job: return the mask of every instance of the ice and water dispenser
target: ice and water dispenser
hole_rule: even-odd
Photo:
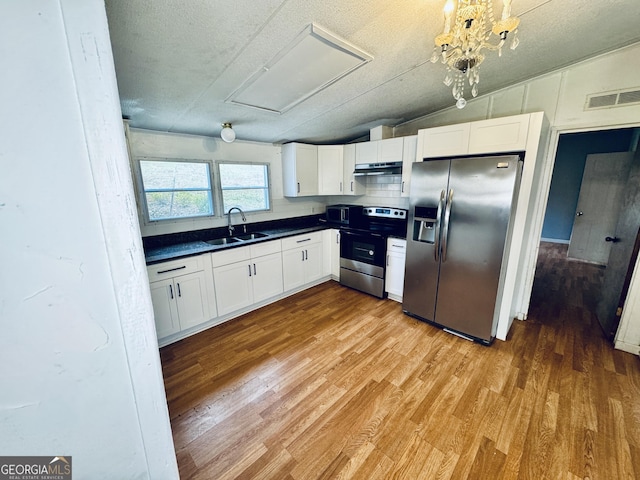
[[[434,207],[420,206],[416,205],[414,211],[413,240],[426,243],[434,244],[438,228],[438,208]]]

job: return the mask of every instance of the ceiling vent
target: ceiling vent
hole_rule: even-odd
[[[585,105],[585,110],[589,110],[622,106],[626,106],[634,104],[640,104],[640,88],[633,89],[586,96],[588,97]]]
[[[303,101],[318,93],[337,81],[373,59],[370,55],[314,24],[310,24],[302,33],[227,98],[226,102],[279,114],[284,113]]]

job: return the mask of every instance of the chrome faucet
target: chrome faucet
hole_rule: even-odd
[[[228,218],[228,224],[229,236],[232,236],[234,231],[234,227],[231,222],[231,214],[233,210],[237,210],[240,212],[242,219],[243,222],[246,222],[246,217],[243,211],[238,207],[233,207],[228,210],[227,214]],[[245,227],[245,232],[246,230],[246,225]]]

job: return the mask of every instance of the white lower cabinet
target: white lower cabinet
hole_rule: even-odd
[[[330,259],[330,263],[331,267],[330,272],[334,279],[339,280],[340,276],[340,230],[336,229],[329,230],[330,234],[329,245]]]
[[[253,302],[255,303],[277,295],[283,293],[283,277],[282,254],[279,252],[268,255],[252,259],[253,277],[252,276],[253,286]]]
[[[339,280],[340,270],[340,230],[336,229],[328,229],[323,231],[323,257],[324,263],[323,276],[330,276],[335,280]]]
[[[280,239],[251,246],[236,248],[221,252],[212,254],[213,275],[217,301],[218,315],[222,316],[280,294],[283,292],[283,279],[281,245]]]
[[[173,293],[174,289],[173,278],[159,282],[155,282],[150,284],[151,295],[154,313],[156,328],[156,334],[159,339],[180,331],[180,326],[175,298]]]
[[[214,278],[214,284],[216,289],[217,305],[219,315],[224,315],[245,307],[252,303],[252,278],[249,273],[250,267],[249,259],[245,261],[240,262],[213,268]]]
[[[404,277],[406,253],[406,239],[388,238],[387,243],[387,252],[385,284],[385,289],[390,299],[401,302],[403,297]]]
[[[205,328],[218,324],[233,317],[234,312],[244,313],[252,308],[283,297],[285,293],[328,277],[337,269],[333,264],[329,268],[328,256],[339,258],[339,230],[326,230],[243,246],[148,266],[147,270],[150,281],[151,296],[154,310],[157,335],[161,346],[169,344]],[[333,243],[329,248],[326,242],[330,237]]]
[[[282,259],[284,290],[288,291],[319,279],[323,277],[323,251],[322,232],[318,231],[303,235],[299,235],[282,239]]]
[[[150,280],[150,288],[156,326],[157,338],[161,339],[206,322],[215,314],[215,305],[210,309],[209,298],[213,288],[210,277],[210,263],[207,255],[153,265],[147,268]]]

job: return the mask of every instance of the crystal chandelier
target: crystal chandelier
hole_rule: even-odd
[[[448,67],[444,81],[445,85],[452,86],[453,97],[457,100],[456,105],[461,110],[467,103],[464,97],[465,83],[470,83],[472,97],[478,96],[479,66],[485,58],[481,50],[498,50],[498,56],[502,55],[502,48],[506,41],[508,33],[512,32],[513,36],[510,49],[515,49],[519,43],[517,36],[517,28],[520,22],[519,18],[511,15],[511,6],[512,0],[503,0],[503,8],[500,20],[495,20],[493,14],[493,0],[458,0],[457,10],[455,0],[447,0],[444,9],[445,24],[443,32],[434,39],[435,46],[430,62],[435,63],[439,60]],[[499,37],[498,43],[491,43],[492,33]]]

